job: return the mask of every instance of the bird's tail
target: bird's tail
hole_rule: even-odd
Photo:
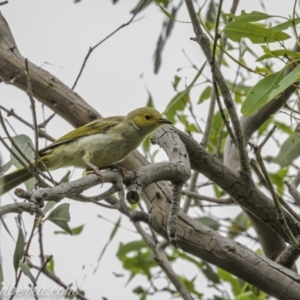
[[[16,170],[10,173],[0,176],[0,196],[11,190],[27,180],[32,178],[33,176],[23,167],[21,167]],[[44,164],[39,163],[41,164],[38,164],[39,169]]]

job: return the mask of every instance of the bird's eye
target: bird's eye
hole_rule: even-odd
[[[147,120],[150,120],[151,118],[151,116],[147,114],[143,117]]]

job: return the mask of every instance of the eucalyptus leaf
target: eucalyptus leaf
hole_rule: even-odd
[[[270,95],[274,89],[279,87],[279,84],[283,78],[283,70],[280,71],[267,76],[257,83],[249,92],[241,108],[241,111],[244,116],[249,116],[253,114],[253,113],[263,106],[269,101],[270,97]]]
[[[204,225],[212,229],[217,230],[219,229],[220,225],[220,223],[216,220],[210,217],[206,216],[198,218],[197,219],[198,221]]]
[[[256,44],[271,43],[285,40],[290,38],[289,34],[279,31],[273,31],[272,28],[267,28],[260,25],[250,23],[246,22],[238,22],[234,21],[227,24],[223,30],[227,37],[232,40],[236,42],[243,38],[248,38],[252,43]]]
[[[71,235],[72,235],[72,232],[67,222],[71,221],[70,220],[70,215],[69,210],[70,204],[66,203],[64,203],[55,208],[49,215],[45,220],[48,220],[52,222],[61,228],[66,231]]]
[[[234,277],[229,273],[222,269],[218,268],[218,272],[219,278],[220,278],[224,281],[229,283],[231,286],[232,291],[234,295],[235,296],[239,295],[242,291],[242,288],[239,279],[238,279]]]
[[[1,261],[0,264],[0,292],[2,290],[3,284],[2,284],[4,280],[4,278],[2,266]]]
[[[288,28],[293,26],[294,25],[292,24],[297,25],[300,23],[300,18],[296,18],[292,20],[289,20],[280,24],[277,25],[272,28],[273,31],[282,31],[288,29]]]
[[[249,13],[246,13],[245,10],[242,10],[241,15],[237,16],[236,16],[233,14],[223,14],[226,16],[231,18],[236,22],[256,22],[258,21],[267,19],[272,17],[273,16],[257,11],[253,11]]]
[[[71,228],[71,233],[73,236],[76,235],[80,235],[83,230],[83,229],[85,225],[84,224],[73,228]],[[54,231],[55,234],[67,234],[67,232],[65,231]]]
[[[280,151],[277,156],[273,159],[273,161],[281,166],[281,168],[289,166],[300,154],[300,139],[298,136],[294,136],[294,141],[289,137],[285,140],[280,149]]]
[[[23,257],[24,253],[24,246],[25,244],[23,232],[21,228],[20,227],[19,231],[16,245],[13,258],[13,263],[16,274],[19,267],[19,264]]]
[[[43,211],[42,211],[44,215],[48,213],[57,203],[58,202],[52,201],[47,201],[47,202],[44,208],[43,207]]]
[[[178,93],[168,104],[164,112],[164,115],[166,115],[170,121],[175,122],[175,121],[174,117],[177,111],[181,111],[185,108],[185,104],[189,101],[189,96],[188,96],[191,89],[199,77],[202,73],[206,64],[206,61],[199,70],[196,75],[192,81],[185,90]]]
[[[1,215],[0,220],[1,222],[7,232],[11,237],[15,242],[14,238],[11,233],[5,221]]]
[[[20,262],[19,266],[23,273],[30,278],[31,281],[35,284],[36,284],[36,281],[30,270],[30,268],[28,264],[29,263],[26,263]]]

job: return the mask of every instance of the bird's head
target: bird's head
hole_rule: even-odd
[[[127,119],[135,126],[137,130],[141,130],[141,132],[148,134],[152,132],[162,125],[165,124],[172,124],[169,120],[165,119],[156,109],[148,107],[142,107],[130,112],[127,116]]]

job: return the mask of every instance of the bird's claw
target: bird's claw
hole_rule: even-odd
[[[103,174],[98,170],[100,169],[96,169],[95,167],[95,169],[87,171],[86,174],[86,175],[91,174],[96,174],[99,178],[102,184],[102,187],[104,182],[104,178]]]

